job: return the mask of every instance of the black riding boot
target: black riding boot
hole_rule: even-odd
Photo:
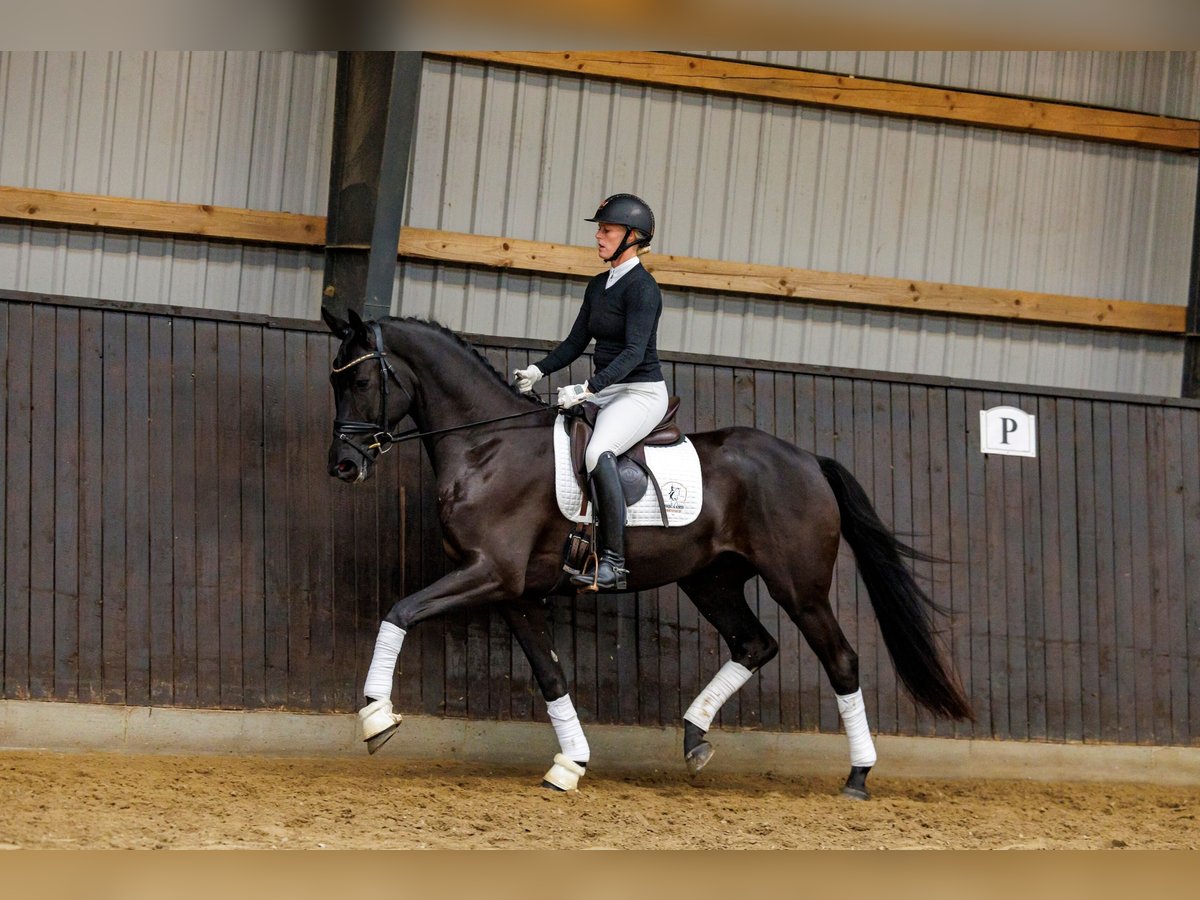
[[[615,456],[612,452],[606,452],[601,455],[591,476],[592,494],[598,517],[597,531],[598,561],[595,576],[584,574],[571,577],[572,583],[587,590],[624,590],[626,586],[626,575],[624,551],[625,503]]]

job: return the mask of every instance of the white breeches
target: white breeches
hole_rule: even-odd
[[[610,384],[588,400],[600,408],[593,434],[586,451],[585,459],[587,470],[591,473],[604,451],[619,456],[649,434],[661,421],[667,410],[668,396],[665,382]]]

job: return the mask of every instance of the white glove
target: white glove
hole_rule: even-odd
[[[589,390],[587,384],[585,383],[561,387],[558,392],[558,405],[563,409],[568,409],[583,402],[590,397],[593,396],[593,392]]]
[[[520,393],[527,393],[531,392],[535,383],[545,376],[536,365],[531,365],[527,368],[514,370],[514,375],[516,379],[515,385]]]

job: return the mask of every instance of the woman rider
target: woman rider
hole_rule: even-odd
[[[585,454],[598,521],[598,560],[596,576],[576,575],[571,581],[584,589],[626,589],[624,548],[625,504],[615,459],[649,434],[667,412],[668,394],[656,349],[656,334],[662,307],[661,293],[655,280],[640,263],[639,253],[650,245],[655,229],[654,214],[643,200],[625,192],[606,198],[588,221],[597,223],[596,239],[598,255],[610,268],[589,280],[578,316],[566,339],[538,363],[515,371],[517,389],[527,393],[541,377],[570,365],[595,338],[594,373],[583,383],[560,388],[557,401],[564,410],[587,400],[599,407],[595,428]]]

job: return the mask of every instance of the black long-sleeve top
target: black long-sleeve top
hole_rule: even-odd
[[[661,290],[648,271],[640,264],[633,267],[610,288],[606,288],[608,273],[603,271],[590,280],[585,290],[583,302],[573,327],[564,341],[536,365],[546,375],[563,368],[580,356],[594,337],[596,343],[593,359],[595,373],[587,379],[590,390],[597,392],[614,383],[656,382],[664,380],[656,348],[656,336],[662,305]]]

